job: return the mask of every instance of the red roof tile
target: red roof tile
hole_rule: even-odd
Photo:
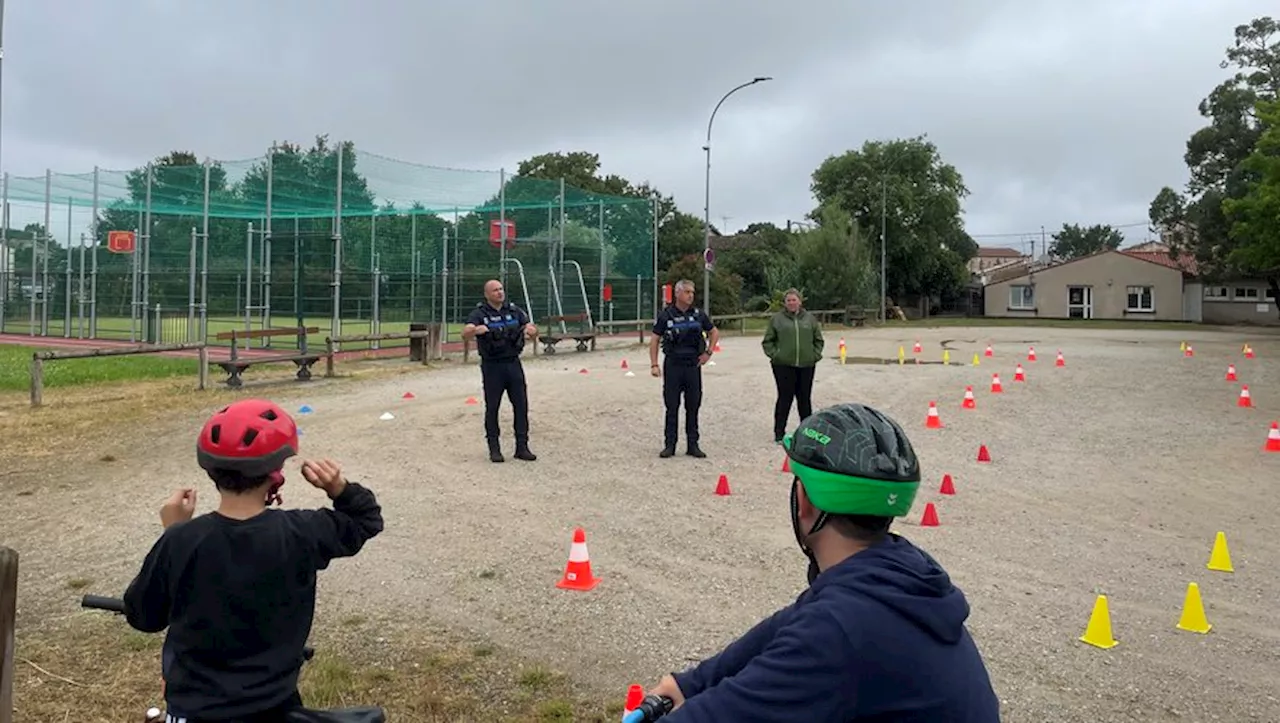
[[[1176,259],[1170,257],[1168,253],[1161,251],[1118,251],[1131,257],[1165,266],[1195,276],[1198,272],[1198,265],[1193,256],[1183,253]]]

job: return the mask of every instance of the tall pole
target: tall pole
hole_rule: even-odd
[[[886,293],[886,225],[887,202],[887,175],[882,173],[882,201],[880,249],[881,253],[880,266],[880,299],[878,319],[881,323],[885,323],[887,298]]]
[[[751,81],[741,84],[727,92],[715,106],[708,122],[707,130],[706,143],[703,148],[706,154],[705,175],[704,222],[704,271],[703,296],[705,309],[707,314],[711,314],[710,271],[709,263],[711,230],[710,223],[710,185],[711,163],[711,145],[712,129],[715,117],[721,105],[734,93],[746,87],[773,79],[769,77],[756,77]]]

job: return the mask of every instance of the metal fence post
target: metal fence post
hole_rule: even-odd
[[[0,723],[13,723],[13,696],[17,594],[19,556],[16,551],[7,547],[0,547]]]

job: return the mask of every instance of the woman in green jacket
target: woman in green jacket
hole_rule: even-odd
[[[784,292],[784,309],[773,316],[762,340],[762,348],[770,361],[777,389],[774,419],[775,442],[782,443],[793,399],[796,403],[801,421],[812,413],[811,393],[814,379],[815,366],[822,357],[824,342],[821,326],[816,317],[803,308],[801,296],[797,289],[791,288]]]

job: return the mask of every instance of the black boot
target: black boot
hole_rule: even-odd
[[[675,443],[670,443],[665,445],[661,451],[659,456],[662,458],[669,458],[675,455]]]
[[[687,455],[697,458],[706,458],[707,456],[705,452],[701,450],[701,449],[697,443],[689,443],[687,451]]]
[[[491,439],[488,442],[490,461],[496,463],[500,463],[506,461],[501,451],[499,440],[495,439]]]
[[[535,461],[538,457],[530,450],[527,440],[518,440],[514,457],[521,460],[528,461]]]

